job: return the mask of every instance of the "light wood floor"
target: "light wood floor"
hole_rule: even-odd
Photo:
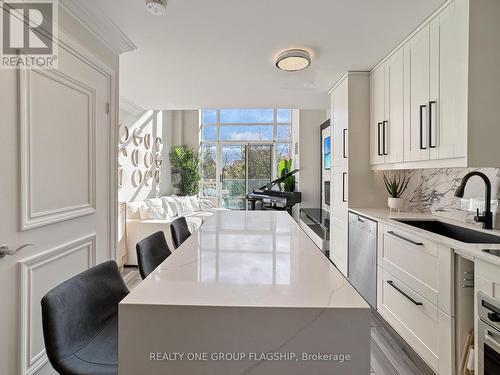
[[[435,375],[433,371],[428,367],[382,318],[378,313],[372,310],[371,331],[371,374],[380,375]],[[137,268],[125,268],[123,274],[125,280],[129,289],[131,290],[140,283],[141,279]]]
[[[423,361],[382,318],[378,313],[372,310],[371,347],[371,373],[378,375],[436,375]]]

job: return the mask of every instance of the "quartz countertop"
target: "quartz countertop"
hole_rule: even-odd
[[[475,225],[426,213],[413,212],[409,211],[393,212],[391,213],[389,209],[380,208],[352,208],[348,211],[361,215],[378,222],[385,223],[394,227],[398,227],[402,230],[413,232],[453,249],[457,253],[471,258],[484,260],[495,264],[500,265],[500,257],[489,254],[482,251],[484,249],[500,249],[500,244],[475,244],[465,243],[421,229],[402,223],[396,220],[436,220],[465,228],[471,229],[492,235],[500,236],[500,230],[487,230]]]
[[[285,212],[261,211],[219,211],[209,219],[123,300],[120,304],[194,306],[323,308],[369,308],[366,302],[316,246],[294,220]]]

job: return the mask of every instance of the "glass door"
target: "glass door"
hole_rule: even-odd
[[[248,159],[247,188],[247,192],[257,189],[269,183],[272,179],[272,155],[273,146],[270,144],[249,144],[247,147],[248,153]]]
[[[221,146],[221,164],[222,168],[221,179],[221,195],[223,207],[225,208],[237,210],[244,210],[246,206],[246,149],[246,144],[226,144]]]
[[[246,201],[246,196],[248,192],[261,187],[272,181],[273,144],[244,144],[223,144],[221,147],[221,174],[220,183],[222,207],[235,210],[244,210],[247,208]]]

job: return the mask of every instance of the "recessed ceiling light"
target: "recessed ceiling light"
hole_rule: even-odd
[[[311,62],[311,58],[308,52],[304,50],[298,49],[291,49],[283,52],[278,56],[275,63],[277,68],[286,71],[292,71],[290,72],[299,71],[305,69],[310,66]]]
[[[146,0],[146,8],[151,14],[156,15],[166,15],[167,11],[166,10],[166,0]]]

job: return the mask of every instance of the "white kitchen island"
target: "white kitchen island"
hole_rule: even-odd
[[[370,308],[364,300],[307,236],[293,219],[286,212],[256,211],[220,211],[210,219],[119,304],[119,375],[165,375],[302,374],[368,375],[370,367]]]

